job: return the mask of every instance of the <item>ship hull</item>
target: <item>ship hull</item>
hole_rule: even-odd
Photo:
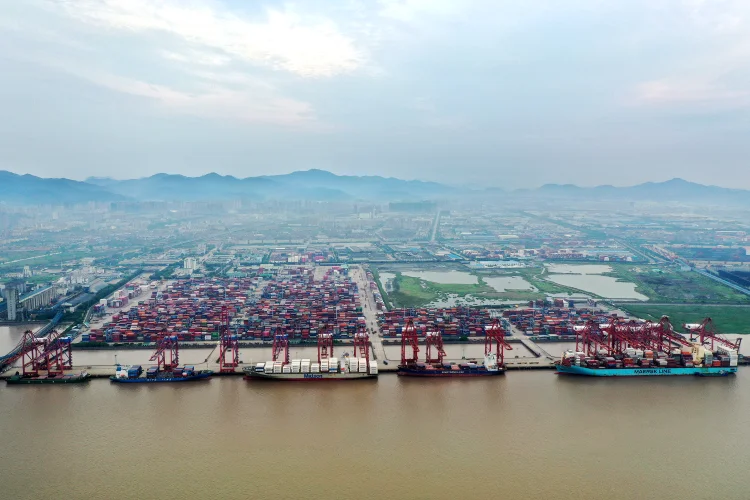
[[[245,372],[245,380],[283,381],[291,381],[295,382],[308,381],[342,381],[365,380],[372,380],[377,378],[378,374],[355,373],[281,373]]]
[[[666,368],[657,367],[651,368],[641,368],[637,367],[631,368],[590,368],[578,366],[567,366],[559,365],[555,365],[558,374],[589,376],[600,377],[628,377],[651,376],[683,376],[690,375],[694,376],[715,377],[727,376],[736,373],[738,367],[694,367],[690,368],[686,367]]]
[[[178,383],[209,379],[213,375],[213,371],[209,370],[204,370],[193,375],[182,377],[164,377],[148,378],[144,377],[132,378],[118,378],[114,376],[110,376],[110,381],[114,383],[127,384],[133,384],[144,383],[148,384],[159,383]]]
[[[461,378],[494,376],[503,375],[505,372],[505,368],[494,370],[457,370],[435,369],[429,370],[399,366],[397,371],[397,375],[411,377],[440,378]]]
[[[88,382],[92,378],[88,375],[76,375],[70,376],[49,378],[45,377],[26,378],[18,376],[13,376],[5,380],[8,385],[35,385],[58,384],[78,384]]]

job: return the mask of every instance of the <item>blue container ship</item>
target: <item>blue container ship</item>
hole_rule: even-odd
[[[147,370],[144,377],[143,368],[139,365],[125,367],[117,365],[116,374],[110,377],[110,381],[116,383],[174,383],[194,381],[207,379],[213,375],[213,370],[195,370],[194,366],[186,366],[183,368],[176,368],[172,370],[164,370],[160,371],[157,367],[152,367]]]
[[[691,349],[675,349],[669,354],[665,353],[629,348],[623,354],[614,356],[600,355],[587,355],[583,352],[566,351],[555,365],[558,374],[604,377],[669,376],[682,376],[687,375],[707,377],[717,377],[728,376],[737,372],[738,362],[737,350],[721,348],[715,353],[696,343]]]
[[[669,368],[601,368],[603,367],[593,368],[556,364],[557,372],[561,374],[590,376],[605,377],[623,377],[646,376],[669,376],[688,375],[709,377],[726,376],[736,373],[738,367],[695,367],[689,368],[685,367]]]

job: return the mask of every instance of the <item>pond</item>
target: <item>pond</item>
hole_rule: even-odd
[[[648,300],[648,297],[635,291],[636,285],[630,282],[619,281],[614,277],[595,274],[554,274],[546,276],[546,279],[560,285],[574,288],[595,294],[605,298],[618,299],[627,299]]]
[[[587,264],[579,265],[581,264],[546,264],[547,269],[550,273],[561,274],[573,274],[596,275],[607,273],[612,271],[612,269],[609,265]]]
[[[519,290],[528,291],[536,291],[536,288],[522,277],[518,276],[509,276],[507,277],[492,277],[482,278],[487,285],[493,288],[498,292],[515,291]]]

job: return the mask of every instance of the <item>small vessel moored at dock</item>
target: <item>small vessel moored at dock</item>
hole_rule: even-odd
[[[117,367],[116,374],[110,377],[111,381],[117,383],[170,383],[185,382],[206,379],[212,376],[214,371],[208,370],[195,370],[195,366],[186,366],[183,368],[175,368],[171,370],[159,370],[157,366],[149,368],[143,377],[143,368],[139,365],[125,367],[118,365]]]
[[[91,378],[89,374],[85,372],[78,373],[80,374],[59,375],[37,376],[24,376],[18,373],[17,373],[6,379],[7,385],[29,385],[52,384],[74,384],[88,382]]]
[[[140,365],[126,366],[117,365],[115,374],[110,377],[111,382],[118,383],[176,383],[207,379],[214,373],[210,370],[196,370],[194,366],[179,367],[179,346],[177,336],[171,335],[164,335],[159,340],[156,350],[149,360],[157,362],[157,366],[150,367],[143,377],[143,369]]]

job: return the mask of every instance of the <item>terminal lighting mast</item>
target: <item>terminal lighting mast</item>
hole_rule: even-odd
[[[408,364],[412,364],[418,362],[418,353],[419,351],[417,331],[412,320],[410,318],[402,330],[401,355],[401,365],[404,366]],[[407,357],[408,350],[411,350],[411,356]]]
[[[239,343],[238,336],[231,333],[228,310],[226,306],[223,306],[221,314],[220,334],[219,347],[219,373],[234,373],[239,364]]]

